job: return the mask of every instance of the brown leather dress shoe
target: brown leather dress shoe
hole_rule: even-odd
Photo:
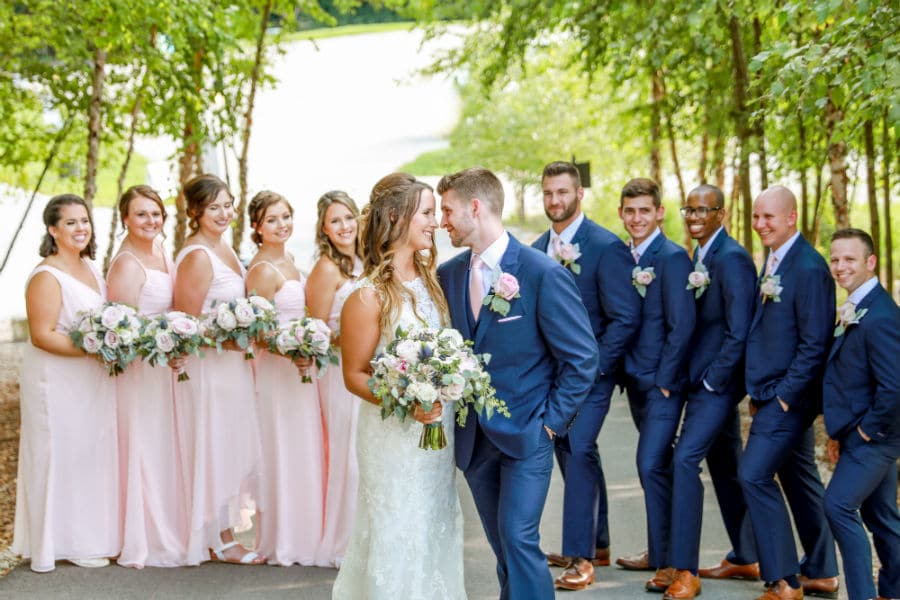
[[[616,564],[624,569],[629,570],[648,571],[653,570],[649,565],[649,558],[648,551],[645,550],[639,554],[617,558],[616,560]]]
[[[724,558],[718,566],[698,570],[699,577],[703,578],[718,579],[760,580],[759,563],[754,563],[743,565],[732,563]]]
[[[554,582],[556,588],[574,591],[582,590],[594,583],[594,567],[588,560],[581,558],[577,558]]]
[[[800,574],[799,579],[805,595],[834,599],[838,598],[839,582],[838,577],[812,579]]]
[[[567,568],[573,563],[573,557],[555,553],[548,553],[545,555],[549,565],[557,567]],[[609,548],[597,548],[594,557],[591,561],[592,566],[610,566],[610,555]]]
[[[764,594],[755,600],[802,600],[804,596],[802,587],[795,589],[790,587],[785,580],[782,579],[769,586]]]
[[[610,551],[609,546],[605,548],[596,548],[595,552],[595,556],[591,562],[593,566],[610,566]]]
[[[645,583],[645,590],[651,592],[665,592],[674,581],[676,570],[672,567],[658,568],[653,577]]]
[[[675,574],[674,580],[666,590],[663,596],[663,600],[679,600],[692,599],[701,594],[702,588],[700,579],[688,570],[677,570]]]

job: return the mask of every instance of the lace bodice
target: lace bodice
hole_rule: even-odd
[[[430,295],[421,278],[417,278],[403,284],[411,293],[415,300],[415,307],[409,300],[405,298],[398,318],[389,329],[392,333],[399,326],[406,330],[417,327],[441,328],[441,317],[436,304]],[[372,282],[365,278],[358,281],[356,288],[368,287],[374,288]],[[377,351],[381,350],[390,340],[383,337],[379,343]]]

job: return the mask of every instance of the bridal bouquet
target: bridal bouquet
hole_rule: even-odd
[[[137,344],[138,353],[151,365],[167,364],[172,360],[179,359],[189,355],[202,356],[200,348],[209,343],[204,336],[202,323],[194,316],[178,311],[171,311],[151,318],[147,321]],[[189,375],[183,370],[179,370],[177,378],[178,382],[190,380]]]
[[[260,296],[252,295],[247,298],[239,298],[226,302],[214,303],[205,318],[203,323],[206,335],[221,353],[223,343],[230,340],[235,342],[241,349],[245,350],[245,359],[249,360],[255,358],[251,342],[277,330],[277,315],[272,302]]]
[[[338,365],[339,361],[334,347],[331,343],[331,331],[324,321],[314,318],[306,317],[301,319],[293,320],[280,327],[275,334],[267,337],[267,347],[270,352],[284,356],[293,360],[304,358],[314,360],[320,377],[325,371],[329,364]],[[312,383],[311,377],[307,374],[302,376],[302,383]]]
[[[70,330],[69,335],[75,345],[89,354],[94,355],[107,367],[110,377],[123,373],[125,369],[138,355],[136,346],[142,327],[142,320],[133,307],[115,302],[106,302],[97,309],[79,312],[75,326]]]
[[[430,411],[434,402],[455,403],[457,422],[464,425],[470,405],[480,414],[484,411],[489,419],[495,411],[509,417],[505,402],[495,397],[495,390],[490,383],[490,375],[483,367],[490,359],[489,355],[475,355],[471,349],[472,343],[464,341],[459,332],[452,328],[403,330],[398,328],[393,339],[382,352],[371,361],[373,374],[367,383],[373,394],[381,403],[381,415],[384,420],[392,415],[403,421],[415,410],[415,403],[420,403],[425,411]],[[448,445],[442,424],[437,422],[424,425],[419,447],[425,449],[441,449]]]

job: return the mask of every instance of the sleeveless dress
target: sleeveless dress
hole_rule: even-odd
[[[215,348],[205,348],[203,357],[188,357],[184,365],[191,379],[177,384],[175,391],[175,415],[182,460],[183,483],[187,498],[188,523],[186,563],[194,565],[209,559],[208,548],[221,549],[220,531],[239,526],[242,522],[241,510],[254,510],[252,499],[256,494],[261,460],[261,453],[252,363],[244,359],[244,352],[230,351],[217,352]],[[208,312],[214,300],[227,301],[244,296],[244,268],[239,275],[206,246],[192,245],[182,249],[175,261],[175,270],[190,252],[204,251],[210,259],[213,275],[203,306],[203,313]]]
[[[462,517],[455,481],[456,473],[453,450],[454,421],[449,410],[443,421],[449,446],[439,451],[419,449],[418,445],[422,425],[414,421],[400,422],[394,417],[382,421],[379,407],[367,401],[358,400],[361,405],[358,422],[357,445],[360,479],[357,511],[351,540],[333,589],[334,600],[414,600],[438,598],[445,600],[466,598],[463,576],[463,536]],[[429,327],[440,327],[439,314],[423,283],[417,279],[405,284],[415,296],[419,313]],[[406,299],[397,324],[408,328],[421,322]],[[376,353],[382,349],[388,340],[381,339]],[[363,280],[360,285],[372,285]]]
[[[58,356],[29,344],[26,348],[20,371],[21,423],[13,552],[31,559],[31,570],[44,572],[54,570],[55,560],[111,557],[117,555],[121,546],[120,499],[116,412],[116,383],[95,358]],[[74,325],[78,311],[97,309],[105,300],[105,284],[92,264],[87,263],[91,268],[100,293],[65,272],[48,265],[38,266],[29,277],[47,271],[59,282],[63,303],[55,331],[66,333]]]
[[[123,487],[123,546],[117,561],[119,565],[140,568],[146,565],[158,567],[180,566],[185,563],[186,500],[182,484],[180,455],[175,425],[174,374],[168,366],[153,366],[141,360],[135,360],[117,380],[120,464]],[[111,265],[127,254],[139,263],[145,274],[145,282],[140,292],[137,309],[142,316],[151,317],[172,310],[174,266],[166,254],[166,272],[146,268],[134,254],[123,250],[114,258]]]
[[[289,565],[296,563],[307,566],[314,565],[323,527],[324,463],[324,444],[318,391],[315,383],[303,383],[296,367],[289,359],[259,349],[256,361],[256,400],[258,409],[263,453],[260,492],[257,505],[260,512],[258,552],[268,557],[269,564]],[[304,281],[300,280],[285,280],[273,298],[280,325],[306,315]],[[264,263],[277,271],[276,266],[260,261],[253,269]]]
[[[323,427],[325,428],[327,476],[325,491],[325,506],[324,529],[317,560],[317,564],[339,566],[350,538],[356,507],[358,476],[355,441],[359,406],[359,400],[345,388],[341,364],[329,366],[325,373],[316,381],[321,401]],[[340,331],[340,315],[344,303],[357,284],[357,280],[347,280],[336,291],[327,322],[328,326],[335,332]],[[353,275],[358,276],[362,271],[362,262],[357,258],[354,262]]]

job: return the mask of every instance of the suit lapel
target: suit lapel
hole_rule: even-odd
[[[463,253],[464,258],[458,261],[453,272],[450,277],[450,283],[451,287],[448,291],[448,302],[452,321],[462,332],[465,338],[471,339],[473,334],[470,324],[470,306],[468,290],[468,266],[471,260],[471,250]]]
[[[651,265],[655,259],[655,256],[661,248],[666,237],[661,231],[660,233],[653,241],[644,253],[640,257],[638,265],[642,269],[644,269]]]
[[[502,272],[510,274],[518,278],[519,267],[518,258],[520,250],[520,244],[511,234],[509,237],[509,244],[500,262],[500,268]],[[475,347],[478,348],[491,324],[502,316],[486,307],[482,307],[479,317],[475,327],[474,340]],[[514,299],[511,304],[517,301]]]
[[[549,245],[550,235],[550,231],[548,228],[538,239],[535,244],[536,249],[540,250],[542,252],[546,253],[548,249]]]
[[[585,243],[587,240],[587,230],[589,226],[589,220],[585,215],[585,217],[578,229],[576,231],[571,241],[572,244],[578,244],[581,251],[583,252]]]
[[[846,329],[843,334],[835,339],[831,347],[828,358],[829,362],[837,355],[844,342],[849,335],[853,335],[854,331],[859,328],[859,324]],[[860,302],[856,307],[857,311],[864,309],[868,309],[874,300],[881,287],[880,283],[869,292]]]

